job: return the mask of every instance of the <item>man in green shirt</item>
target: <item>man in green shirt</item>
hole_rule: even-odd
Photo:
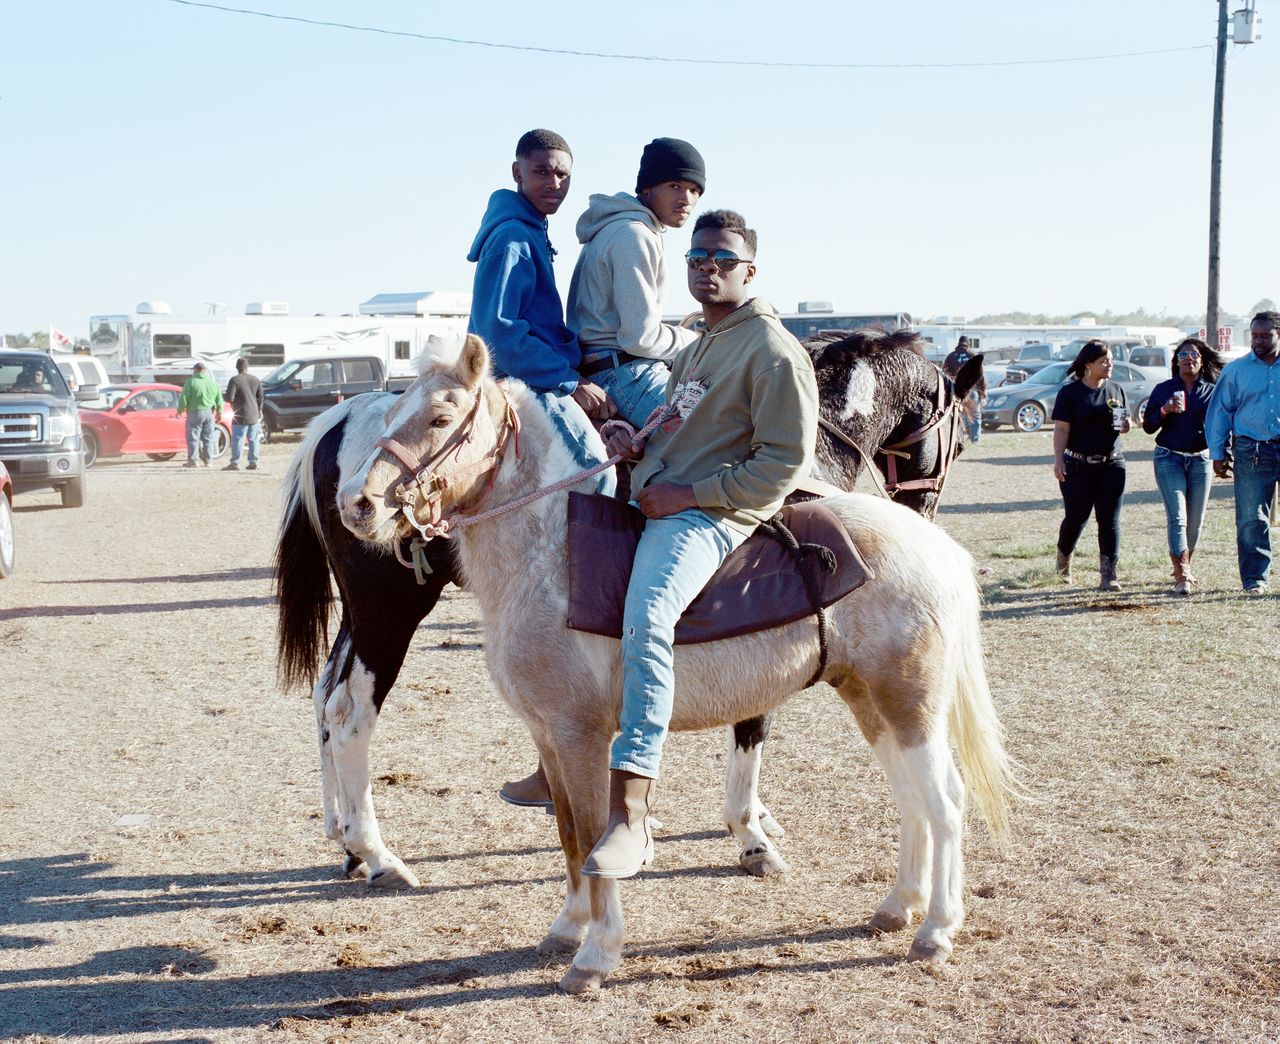
[[[221,409],[222,398],[221,390],[203,363],[196,363],[193,368],[193,375],[184,385],[177,407],[177,415],[187,415],[186,430],[187,460],[183,466],[187,468],[195,468],[198,446],[201,463],[208,467],[214,454],[217,412]]]

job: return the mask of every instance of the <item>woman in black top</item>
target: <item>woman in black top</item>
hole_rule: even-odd
[[[1206,509],[1212,475],[1204,427],[1207,408],[1224,361],[1200,338],[1186,338],[1178,346],[1170,380],[1160,383],[1152,392],[1142,421],[1145,432],[1157,435],[1154,456],[1155,477],[1165,505],[1169,553],[1173,562],[1174,594],[1190,595],[1195,579],[1189,569]]]
[[[1091,511],[1096,517],[1100,558],[1100,590],[1120,591],[1116,573],[1119,542],[1119,516],[1126,481],[1125,460],[1117,445],[1118,436],[1130,429],[1124,388],[1110,380],[1113,362],[1109,346],[1102,340],[1090,340],[1082,347],[1069,369],[1069,380],[1058,393],[1052,414],[1054,422],[1054,473],[1059,482],[1065,505],[1065,516],[1061,524],[1057,544],[1057,572],[1064,583],[1071,583],[1071,557]]]

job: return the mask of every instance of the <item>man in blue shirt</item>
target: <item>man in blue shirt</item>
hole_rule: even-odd
[[[1229,473],[1226,457],[1227,435],[1234,435],[1234,480],[1238,565],[1245,592],[1261,595],[1267,592],[1272,555],[1269,527],[1269,515],[1280,475],[1280,312],[1267,311],[1256,314],[1250,326],[1251,353],[1228,364],[1223,370],[1210,403],[1206,419],[1206,436],[1215,474],[1224,479]]]
[[[555,253],[549,239],[547,218],[558,211],[568,193],[573,157],[563,137],[548,130],[534,129],[520,137],[511,171],[518,190],[500,189],[493,193],[467,258],[476,264],[469,330],[481,336],[489,346],[495,377],[509,376],[521,380],[535,392],[581,468],[591,467],[608,459],[588,417],[603,421],[614,414],[605,390],[578,375],[582,352],[575,336],[564,323],[564,309],[556,286],[552,264]],[[597,484],[601,492],[613,493],[612,470],[602,473]]]

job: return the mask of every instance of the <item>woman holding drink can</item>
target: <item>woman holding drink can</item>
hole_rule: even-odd
[[[1199,338],[1186,338],[1178,344],[1172,368],[1173,377],[1153,389],[1143,417],[1143,429],[1157,438],[1154,453],[1155,477],[1166,511],[1169,552],[1173,567],[1174,595],[1191,595],[1195,582],[1190,566],[1206,509],[1212,475],[1204,427],[1207,408],[1223,363],[1222,357]]]
[[[1065,513],[1058,536],[1056,570],[1063,583],[1071,583],[1072,554],[1091,513],[1096,517],[1099,551],[1100,590],[1120,591],[1117,575],[1120,512],[1126,481],[1125,460],[1117,442],[1119,435],[1131,429],[1124,389],[1110,379],[1113,361],[1107,342],[1094,339],[1083,346],[1069,368],[1069,379],[1058,392],[1052,415],[1054,422],[1054,471],[1064,498]]]

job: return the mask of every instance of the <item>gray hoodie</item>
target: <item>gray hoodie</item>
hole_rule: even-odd
[[[613,195],[593,194],[575,229],[582,246],[568,293],[567,324],[577,333],[583,354],[615,347],[638,357],[668,360],[697,337],[695,332],[661,322],[661,305],[665,280],[662,234],[666,226],[632,194],[620,193]]]

